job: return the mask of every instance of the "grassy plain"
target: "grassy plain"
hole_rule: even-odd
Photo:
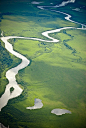
[[[9,101],[8,106],[4,107],[0,113],[0,119],[2,123],[6,125],[9,124],[11,128],[69,128],[85,128],[86,110],[86,96],[85,92],[86,88],[86,65],[85,67],[86,59],[86,53],[85,49],[86,45],[85,46],[86,40],[86,32],[82,30],[71,29],[73,30],[68,30],[62,31],[58,33],[50,34],[50,36],[60,40],[58,43],[49,43],[30,40],[13,39],[9,41],[14,46],[14,50],[15,50],[22,54],[31,60],[31,64],[24,69],[20,70],[16,77],[18,83],[24,87],[24,90],[21,96],[16,98]],[[31,17],[17,16],[4,16],[1,23],[1,30],[3,30],[5,36],[14,35],[16,36],[35,37],[43,39],[47,39],[41,35],[42,31],[51,30],[55,27],[50,25],[53,24],[58,27],[56,28],[63,27],[67,26],[80,27],[73,23],[67,22],[69,21],[64,21],[59,18],[58,17],[55,21],[51,21],[46,18],[43,20],[47,20],[46,24],[42,21],[40,22],[36,20],[30,21]],[[34,105],[34,101],[35,97],[41,99],[44,106],[38,110],[27,110],[26,107]],[[66,114],[61,116],[57,116],[51,113],[51,109],[59,108],[71,110],[72,114]],[[12,60],[13,58],[12,66],[15,66],[15,62],[20,60],[10,54]],[[36,19],[40,20],[40,16]]]

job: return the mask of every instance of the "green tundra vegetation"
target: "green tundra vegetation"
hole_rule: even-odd
[[[29,66],[24,69],[20,70],[16,76],[17,81],[20,86],[25,89],[20,96],[9,101],[7,106],[4,107],[0,113],[0,122],[7,126],[9,123],[10,128],[69,128],[85,128],[86,126],[86,96],[85,92],[86,88],[86,49],[86,30],[68,29],[60,31],[59,33],[54,33],[50,34],[50,36],[60,40],[58,43],[44,42],[31,40],[17,39],[10,39],[9,41],[13,46],[15,51],[16,51],[27,57],[31,62]],[[56,29],[62,27],[70,27],[72,26],[76,28],[80,26],[70,22],[66,21],[61,18],[55,18],[54,22],[52,18],[48,19],[48,17],[38,17],[34,21],[31,16],[25,17],[27,16],[9,15],[4,15],[1,21],[1,31],[3,31],[5,36],[16,36],[31,37],[44,39],[48,40],[47,38],[42,36],[41,33],[45,31],[50,30]],[[2,75],[1,79],[0,92],[0,96],[4,93],[5,87],[8,82],[5,76],[6,71],[11,68],[16,66],[22,61],[11,54],[6,50],[4,45],[1,40],[1,61],[2,59],[1,68]],[[43,108],[35,110],[27,110],[26,107],[34,105],[34,101],[35,97],[41,99],[43,104]],[[51,114],[51,110],[57,108],[70,110],[73,114],[67,114],[60,116],[56,116],[55,114]],[[48,22],[45,24],[46,20]]]

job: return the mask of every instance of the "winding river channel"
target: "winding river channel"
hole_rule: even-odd
[[[7,105],[8,101],[13,98],[17,97],[22,94],[23,89],[21,89],[21,88],[16,81],[16,75],[18,72],[20,70],[28,66],[30,62],[30,60],[29,60],[25,57],[19,53],[13,50],[13,48],[12,44],[9,43],[8,40],[11,39],[15,38],[20,39],[30,40],[34,40],[46,42],[59,42],[59,40],[54,38],[48,35],[51,33],[60,32],[61,30],[68,29],[79,29],[86,30],[86,28],[81,27],[81,28],[68,27],[64,27],[64,28],[55,29],[55,30],[46,31],[42,33],[43,36],[48,38],[48,40],[45,40],[37,38],[21,37],[15,36],[11,36],[3,37],[3,33],[2,36],[0,39],[5,43],[5,47],[9,52],[22,60],[22,62],[17,66],[11,69],[6,72],[6,78],[7,78],[9,82],[6,86],[4,94],[1,96],[0,101],[0,112],[2,108]],[[81,25],[82,26],[86,27],[86,25],[82,24],[79,23],[74,21],[70,20],[71,16],[68,14],[58,11],[55,12],[62,13],[67,16],[65,18],[65,19],[71,22],[73,22]],[[10,90],[13,86],[14,89],[11,93]],[[37,8],[43,9],[45,8],[40,6]],[[55,10],[50,10],[53,11]]]
[[[23,89],[20,88],[16,81],[16,77],[15,77],[19,70],[23,69],[24,68],[29,65],[30,61],[31,60],[29,60],[25,57],[17,52],[13,50],[13,48],[12,44],[9,43],[8,40],[13,38],[22,39],[35,40],[49,42],[59,42],[59,40],[55,39],[54,38],[49,36],[48,34],[61,31],[61,30],[66,29],[70,29],[73,27],[64,27],[66,28],[62,28],[49,31],[44,32],[41,34],[49,39],[52,39],[50,40],[45,40],[37,38],[20,37],[15,36],[1,37],[1,39],[5,44],[5,48],[11,53],[22,60],[21,64],[20,64],[17,66],[11,69],[6,72],[6,78],[8,79],[9,83],[10,84],[6,85],[6,88],[4,93],[0,99],[0,112],[2,108],[7,105],[7,104],[9,100],[10,99],[14,98],[18,96],[22,93]],[[10,89],[11,88],[12,88],[13,87],[14,89],[11,94]]]

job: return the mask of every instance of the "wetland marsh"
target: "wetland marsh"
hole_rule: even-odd
[[[0,122],[6,126],[10,125],[8,126],[11,128],[30,128],[28,127],[37,128],[49,128],[47,127],[54,128],[68,128],[66,127],[75,128],[85,128],[86,110],[86,96],[85,92],[86,88],[86,39],[85,18],[84,16],[86,11],[84,6],[86,6],[84,2],[78,1],[72,1],[62,4],[58,4],[63,2],[61,1],[53,1],[53,3],[48,1],[42,3],[41,1],[31,1],[27,2],[23,1],[15,3],[11,3],[7,6],[14,7],[12,8],[5,8],[4,11],[1,7],[1,16],[2,14],[0,25],[1,23],[1,34],[3,30],[3,38],[11,36],[14,37],[22,37],[20,38],[12,38],[7,41],[12,45],[14,51],[22,55],[30,61],[28,66],[18,71],[16,75],[16,81],[23,91],[21,95],[8,101],[8,103],[0,112]],[[2,59],[1,67],[2,67],[1,71],[0,98],[4,94],[8,81],[5,74],[8,70],[16,67],[21,64],[21,60],[7,51],[3,42],[1,39],[1,61]],[[36,100],[34,101],[35,97],[40,103],[42,108],[35,110],[37,109],[31,110],[25,108],[31,106],[35,106]],[[51,111],[59,108],[60,112],[64,112],[61,110],[65,110],[65,112],[69,112],[69,114],[59,115],[52,114]],[[67,13],[68,10],[71,16],[72,14],[71,20],[76,22],[75,23],[65,19],[66,14],[65,16],[62,12]],[[83,12],[78,12],[75,10],[73,10],[77,6],[82,8],[79,9]],[[81,16],[80,19],[73,18],[73,14]],[[55,9],[55,5],[60,5],[60,7]],[[2,2],[2,5],[8,4]],[[58,8],[61,13],[57,12]],[[18,8],[19,3],[20,4],[20,8]],[[21,5],[23,5],[23,8],[21,8]],[[41,8],[38,7],[40,4]],[[79,15],[81,13],[84,15]],[[82,21],[80,20],[82,17]],[[81,24],[77,24],[77,22]],[[48,34],[45,32],[49,32]],[[40,102],[42,99],[42,103]],[[16,4],[16,10],[15,8]]]

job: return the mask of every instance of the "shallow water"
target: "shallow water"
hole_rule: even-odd
[[[57,115],[62,115],[67,113],[71,114],[72,113],[68,110],[64,109],[61,109],[57,108],[59,109],[54,109],[50,112]]]
[[[34,101],[36,102],[34,102],[34,106],[30,107],[26,107],[26,109],[31,109],[29,110],[34,109],[39,109],[43,107],[43,104],[40,99],[36,99],[36,97]]]

